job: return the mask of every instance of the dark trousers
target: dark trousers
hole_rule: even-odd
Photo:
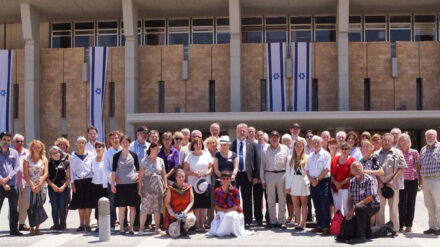
[[[259,223],[263,221],[263,215],[262,210],[263,198],[264,190],[261,183],[256,183],[258,184],[253,185],[253,209],[254,217],[257,223]],[[266,215],[268,216],[268,214],[266,211]],[[266,220],[267,222],[268,217],[267,216]],[[267,204],[266,207],[267,209]]]
[[[404,180],[404,190],[400,190],[399,193],[399,216],[400,228],[407,227],[412,227],[414,216],[416,199],[418,187],[418,181],[417,179],[415,180]]]
[[[356,237],[360,238],[365,237],[370,238],[371,236],[371,229],[370,220],[372,216],[376,214],[379,210],[380,208],[380,204],[378,203],[368,203],[370,204],[357,206],[355,208],[356,224],[357,228],[356,229]]]
[[[245,224],[251,224],[252,222],[252,217],[253,213],[252,212],[252,184],[249,180],[247,176],[247,172],[238,172],[236,179],[237,188],[242,191],[241,192],[243,203],[243,211],[245,220]]]
[[[110,226],[114,228],[115,227],[116,217],[116,208],[114,203],[115,199],[115,195],[111,190],[111,186],[109,183],[107,188],[108,194],[108,196],[110,204],[110,216],[111,222]]]
[[[95,219],[99,220],[99,203],[98,203],[100,198],[104,197],[108,198],[107,188],[102,188],[104,187],[100,184],[98,185],[96,184],[92,184],[93,186],[96,199],[95,204]]]
[[[323,229],[328,229],[329,227],[330,220],[329,199],[329,191],[328,193],[330,182],[330,178],[325,178],[320,181],[319,182],[316,187],[311,186],[311,194],[316,211],[317,225]]]
[[[64,192],[58,193],[60,192],[55,192],[50,186],[48,189],[51,206],[51,212],[53,220],[54,225],[65,225],[66,223],[66,207],[65,207],[67,199],[67,190],[62,191]]]
[[[19,214],[17,209],[18,195],[18,188],[15,186],[10,186],[11,189],[9,191],[5,191],[3,186],[0,186],[0,209],[2,208],[3,202],[5,198],[8,198],[9,206],[9,213],[10,217],[9,222],[10,233],[12,233],[18,231],[18,216]]]
[[[307,205],[308,203],[308,208],[307,221],[309,222],[313,221],[312,216],[312,197],[310,194],[308,197]],[[316,214],[316,208],[315,210],[315,216]]]

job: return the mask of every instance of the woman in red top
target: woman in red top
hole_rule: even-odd
[[[335,212],[339,210],[343,213],[344,217],[348,212],[348,206],[347,202],[348,198],[348,194],[349,180],[353,177],[350,171],[350,167],[352,163],[356,161],[353,157],[349,156],[348,154],[350,150],[350,144],[344,143],[340,145],[341,155],[336,156],[332,159],[331,166],[331,190],[333,198],[334,204],[334,208]]]

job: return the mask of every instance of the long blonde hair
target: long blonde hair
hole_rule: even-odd
[[[35,145],[40,145],[41,147],[40,153],[38,154],[40,158],[40,159],[44,159],[46,154],[45,147],[45,145],[39,140],[34,140],[30,143],[29,147],[30,157],[33,157],[34,153],[33,148]]]
[[[306,163],[305,146],[303,142],[301,141],[295,141],[293,148],[292,156],[289,164],[291,168],[294,166],[295,170],[299,168],[300,165],[303,169]],[[302,145],[303,149],[300,155],[297,155],[295,148],[296,145]]]

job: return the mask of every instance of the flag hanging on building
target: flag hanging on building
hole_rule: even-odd
[[[267,62],[267,75],[268,79],[267,96],[268,94],[267,101],[268,111],[278,112],[282,111],[286,111],[286,106],[285,79],[285,43],[268,43],[266,46],[267,54],[266,58]]]
[[[12,50],[0,50],[0,131],[6,131],[10,132],[11,130],[10,126],[11,122],[10,120],[11,104],[11,95],[12,73],[12,54],[13,54]]]
[[[105,88],[107,65],[107,56],[108,47],[90,47],[89,58],[90,72],[89,70],[90,78],[90,125],[95,126],[98,130],[99,135],[98,140],[103,141],[105,136],[105,131],[103,119],[103,103]]]
[[[294,42],[292,47],[293,57],[292,55],[293,61],[292,96],[293,111],[310,111],[312,107],[311,102],[312,102],[311,95],[311,46],[309,42]]]

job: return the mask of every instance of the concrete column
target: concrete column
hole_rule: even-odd
[[[138,21],[137,12],[137,8],[133,0],[122,0],[123,17],[124,27],[124,34],[126,39],[125,44],[125,114],[137,112],[137,102],[138,94],[137,96],[138,86],[138,57],[137,53],[138,47],[138,37],[137,39],[138,30],[137,25]],[[125,130],[126,134],[132,137],[135,137],[135,130],[134,126],[126,121],[125,124]]]
[[[39,103],[40,64],[40,35],[39,31],[40,23],[40,18],[39,14],[33,6],[28,3],[22,3],[20,6],[22,26],[23,36],[25,43],[25,104],[24,108],[25,112],[25,139],[29,141],[40,138],[40,126]]]
[[[230,85],[231,83],[230,92],[230,108],[231,112],[241,112],[241,13],[240,0],[229,0],[229,20],[230,42]]]
[[[337,0],[337,37],[338,59],[338,105],[339,111],[349,111],[349,72],[348,49],[348,42],[349,20],[349,0]]]

